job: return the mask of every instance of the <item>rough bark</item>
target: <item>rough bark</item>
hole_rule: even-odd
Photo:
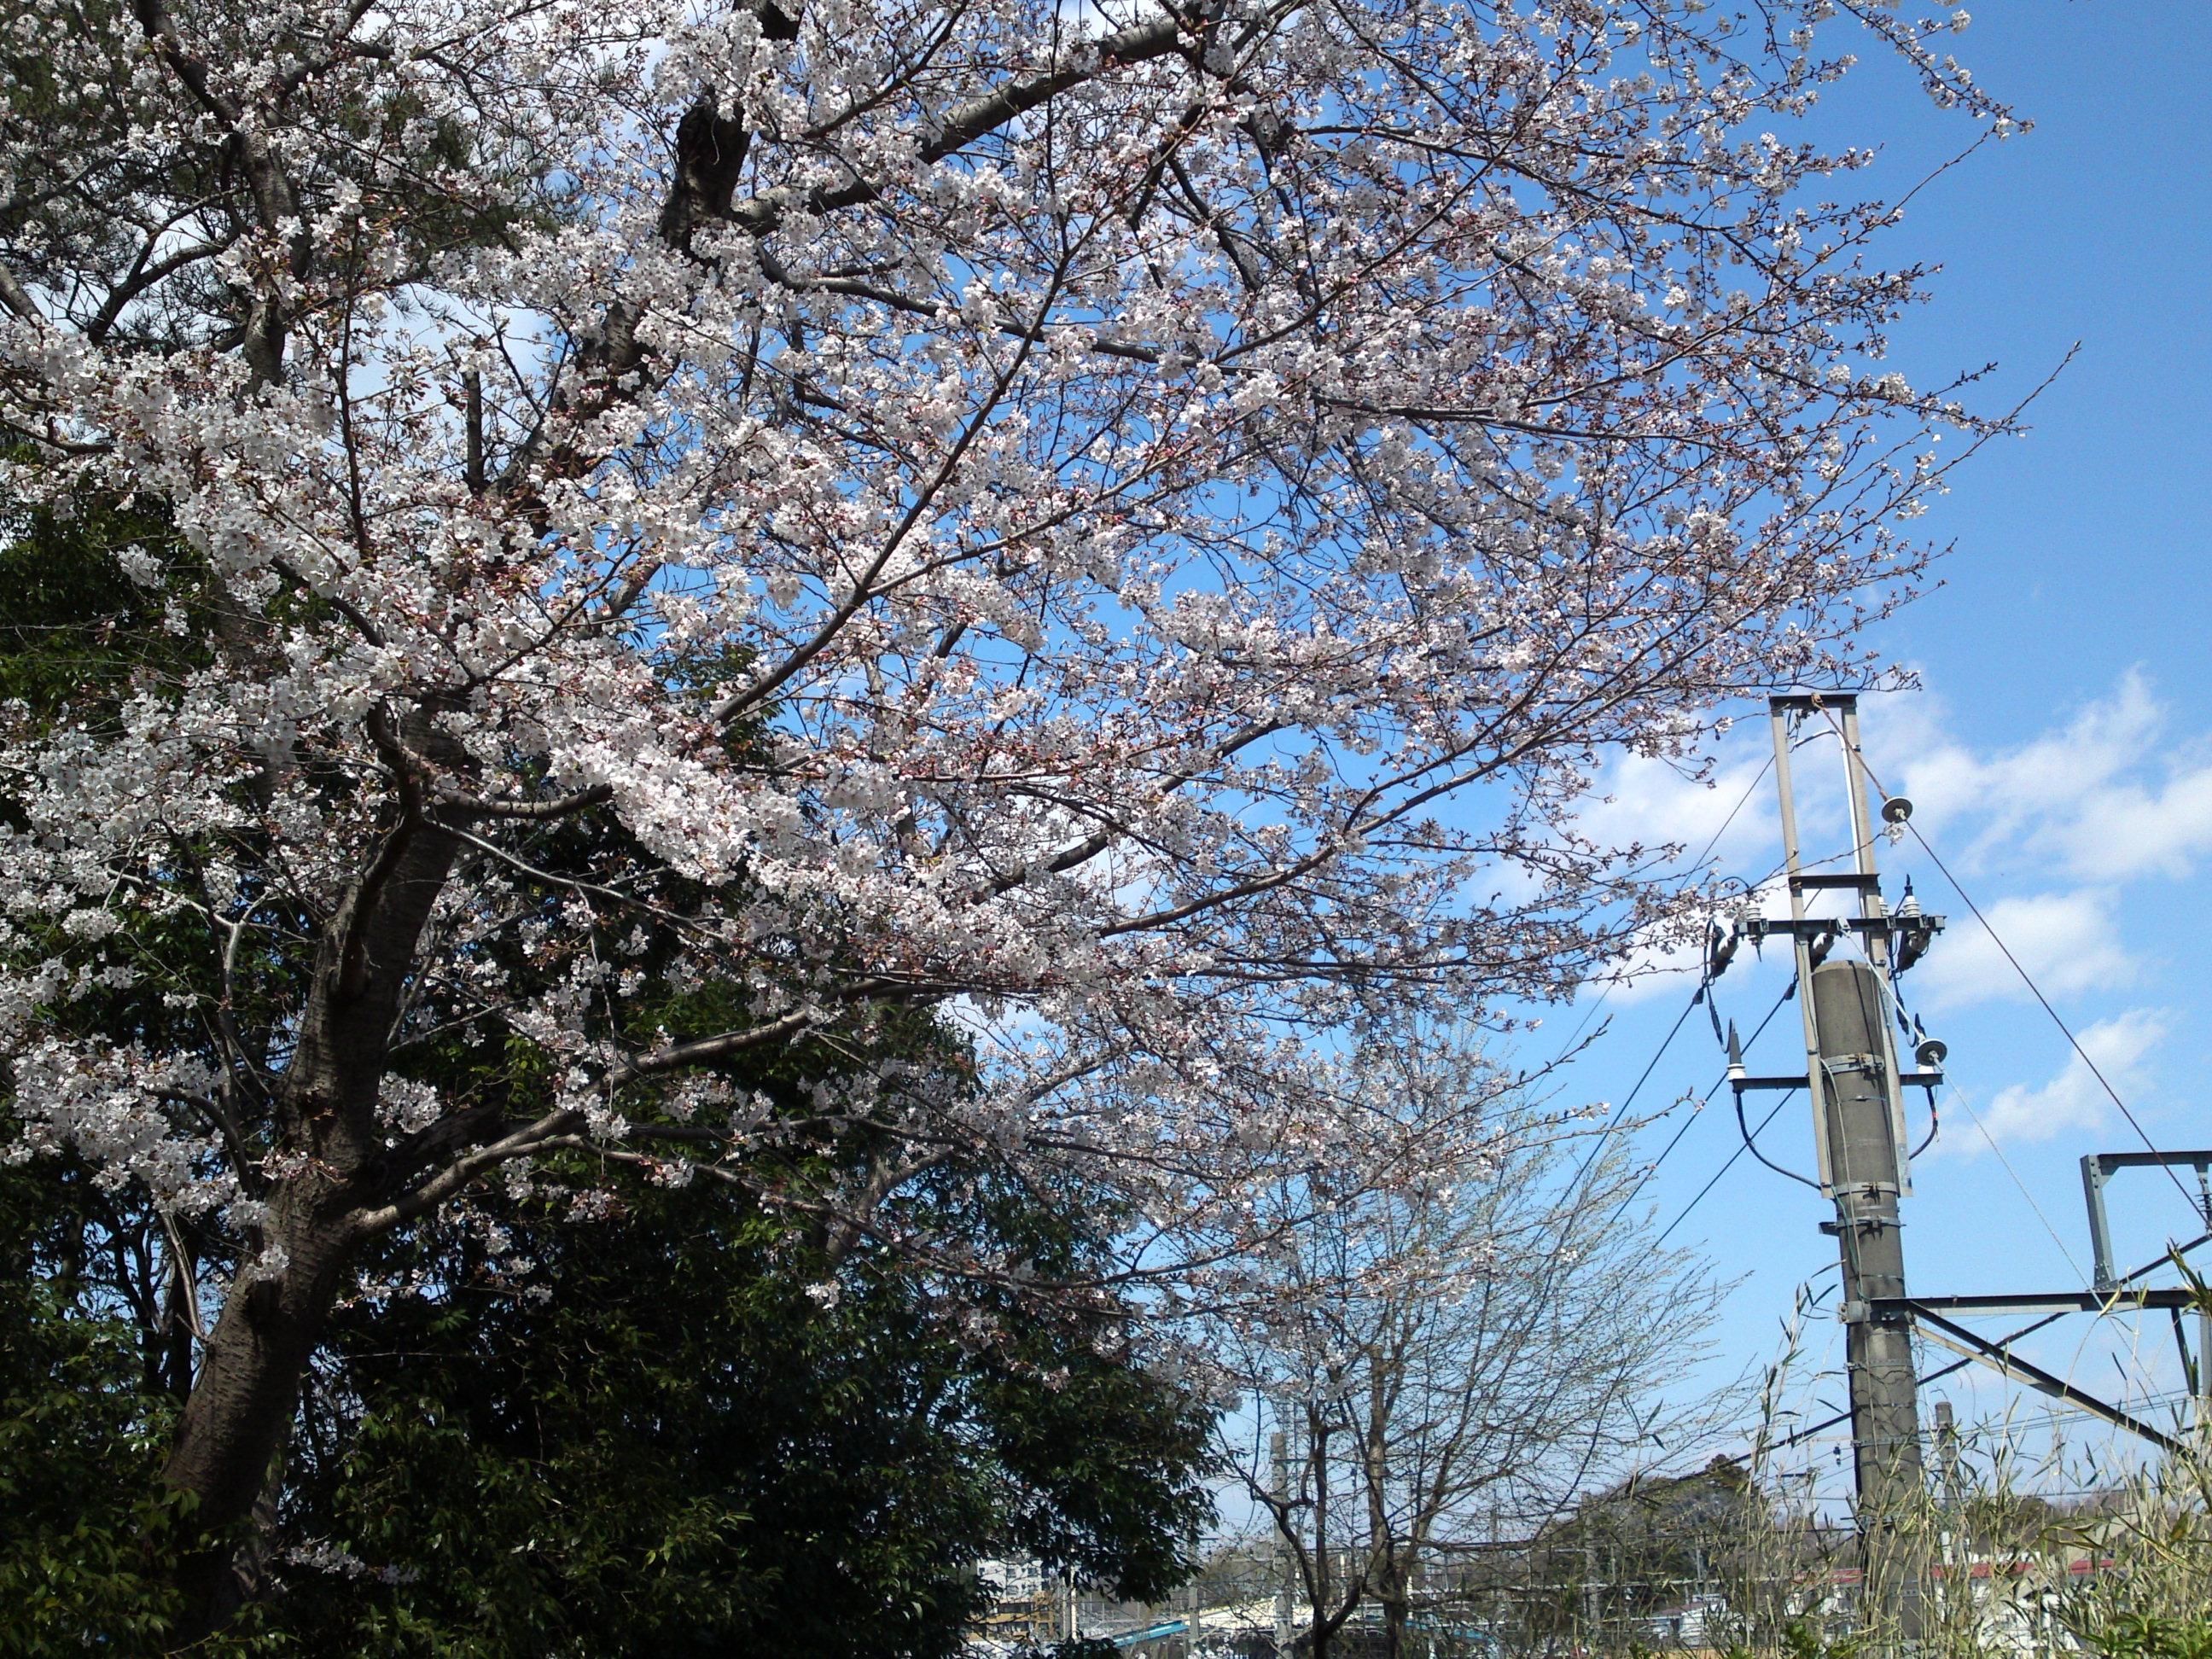
[[[375,1109],[391,1036],[422,931],[464,844],[436,812],[420,810],[411,789],[402,787],[399,821],[323,934],[297,1044],[279,1105],[281,1153],[291,1167],[273,1183],[259,1257],[243,1261],[212,1334],[172,1444],[164,1479],[196,1499],[195,1520],[208,1541],[180,1559],[174,1575],[187,1609],[186,1639],[203,1636],[222,1622],[239,1525],[251,1514],[292,1425],[302,1380],[363,1238],[359,1215],[405,1176],[383,1158]],[[427,714],[410,720],[410,748],[434,751],[438,738]]]

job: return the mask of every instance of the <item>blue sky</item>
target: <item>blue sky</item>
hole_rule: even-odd
[[[2205,971],[2212,864],[2212,714],[2202,642],[2212,619],[2204,496],[2212,452],[2212,11],[2185,0],[2033,0],[1976,6],[1971,28],[1949,44],[1984,85],[2036,125],[2029,133],[1987,147],[1926,187],[1887,246],[1887,261],[1941,264],[1933,301],[1894,332],[1893,364],[1921,385],[1996,360],[1978,406],[2004,407],[2079,352],[2027,414],[2027,435],[1985,447],[1923,522],[1947,553],[1933,591],[1878,630],[1875,643],[1922,676],[1923,690],[1869,702],[1868,743],[1875,766],[1921,804],[1916,823],[1990,917],[2154,1139],[2166,1148],[2212,1145],[2203,1078],[2212,1058],[2212,995]],[[1906,1211],[1910,1281],[1924,1293],[2077,1287],[2087,1273],[2080,1157],[2142,1145],[1918,848],[1908,842],[1883,857],[1952,927],[1904,988],[1950,1046],[1954,1090]],[[1819,1196],[1741,1158],[1675,1233],[1744,1280],[1716,1334],[1721,1370],[1771,1356],[1797,1285],[1834,1262]],[[1880,145],[1872,188],[1894,196],[1971,140],[1972,124],[1936,110],[1874,45],[1812,124],[1822,142]],[[1712,791],[1686,787],[1656,767],[1623,769],[1606,817],[1620,829],[1703,842],[1745,792],[1766,753],[1764,720],[1748,722]],[[2106,1395],[2177,1386],[2164,1321],[2130,1329],[2076,1317],[2022,1349]],[[1610,1033],[1566,1084],[1574,1096],[1620,1099],[1688,999],[1690,981],[1663,975],[1607,1001]],[[2130,1266],[2199,1230],[2182,1194],[2154,1172],[2129,1173],[2112,1193],[2120,1254]],[[1647,1189],[1662,1224],[1671,1221],[1738,1144],[1723,1092],[1682,1137]],[[1701,1012],[1655,1070],[1638,1110],[1712,1082],[1718,1060]],[[1779,857],[1770,780],[1720,840],[1721,867],[1750,876]],[[1724,981],[1723,1010],[1752,1024],[1782,983],[1774,953]],[[1810,1122],[1793,1102],[1761,1145],[1780,1161],[1809,1169]],[[1959,1377],[1945,1386],[1964,1417],[2041,1399]],[[1832,1358],[1833,1325],[1808,1327],[1810,1352]],[[1788,1070],[1790,1013],[1766,1069]],[[1655,1156],[1680,1119],[1644,1133]]]

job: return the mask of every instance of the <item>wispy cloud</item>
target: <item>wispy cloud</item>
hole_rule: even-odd
[[[1892,763],[1923,823],[1963,834],[1960,857],[1968,869],[2007,866],[2030,854],[2088,884],[2105,884],[2151,876],[2184,877],[2212,851],[2212,744],[2175,732],[2172,710],[2156,698],[2140,673],[2124,675],[2110,696],[2083,706],[2056,729],[2013,748],[1978,755],[1943,732],[1940,704],[1884,703],[1870,723],[1879,736],[1869,746]]]
[[[2116,1117],[2110,1097],[2081,1055],[2070,1055],[2056,1075],[2039,1087],[2016,1085],[2003,1090],[1978,1115],[1990,1139],[1999,1142],[2045,1140],[2067,1129],[2103,1129]],[[2143,1063],[2168,1032],[2169,1017],[2159,1009],[2136,1009],[2086,1028],[2078,1035],[2081,1048],[2124,1098],[2142,1091],[2147,1082]],[[1971,1134],[1954,1139],[1953,1147],[1970,1156],[1981,1148],[1981,1137]]]
[[[1952,1009],[1990,1000],[2028,1000],[2031,994],[1998,944],[1999,939],[2045,994],[2069,994],[2124,986],[2136,978],[2137,965],[2122,945],[2115,919],[2116,895],[2108,890],[2084,889],[2068,892],[2004,898],[1985,905],[1986,927],[1971,915],[1953,915],[1940,943],[1899,992],[1930,1009]]]
[[[1869,698],[1863,708],[1869,756],[1882,784],[1914,799],[1914,823],[1976,894],[1996,933],[2047,995],[2069,998],[2139,984],[2148,970],[2125,939],[2119,921],[2135,889],[2186,877],[2212,857],[2212,740],[2179,730],[2175,714],[2139,672],[2128,672],[2105,696],[2065,713],[2045,731],[2016,745],[1980,747],[1961,738],[1943,699],[1926,693]],[[1687,778],[1662,762],[1631,757],[1608,767],[1583,819],[1586,831],[1607,844],[1674,842],[1711,870],[1753,880],[1771,874],[1780,853],[1765,720],[1750,720],[1724,741],[1709,778]],[[2029,993],[1990,935],[1946,892],[1923,892],[1923,903],[1950,915],[1950,928],[1907,984],[1911,1000],[1932,1011],[2026,999]],[[1839,757],[1817,731],[1795,755],[1800,818],[1808,861],[1832,860],[1848,853]],[[1642,976],[1608,994],[1615,1004],[1668,993],[1697,969],[1694,950],[1653,948],[1632,966]],[[1881,858],[1890,870],[1925,865],[1910,841]],[[1778,886],[1764,908],[1779,909]]]
[[[1680,845],[1686,860],[1702,857],[1723,867],[1775,858],[1776,811],[1771,787],[1761,778],[1765,750],[1738,738],[1709,779],[1689,778],[1662,760],[1628,756],[1607,769],[1601,785],[1602,794],[1577,816],[1583,831],[1607,845]]]

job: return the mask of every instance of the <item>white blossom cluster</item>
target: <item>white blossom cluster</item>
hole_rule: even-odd
[[[1832,200],[1858,165],[1774,136],[1843,65],[1811,54],[1824,3],[1765,9],[1772,33],[1683,0],[1207,0],[1172,11],[1043,0],[336,3],[18,0],[4,74],[46,112],[0,179],[1,492],[25,507],[137,501],[173,528],[114,555],[149,606],[139,666],[58,711],[14,707],[0,739],[0,1037],[28,1152],[66,1146],[177,1210],[256,1202],[258,1274],[308,1275],[310,1220],[356,1238],[429,1211],[495,1168],[569,1149],[672,1182],[832,1124],[867,1121],[902,1151],[843,1190],[789,1199],[961,1272],[1013,1272],[902,1225],[898,1182],[958,1149],[1094,1183],[1135,1274],[1173,1268],[1185,1296],[1224,1296],[1268,1230],[1250,1195],[1291,1169],[1382,1184],[1419,1178],[1407,1121],[1338,1085],[1312,1042],[1401,1012],[1559,994],[1686,914],[1647,848],[1592,844],[1573,817],[1608,751],[1696,757],[1723,700],[1757,686],[1863,680],[1856,630],[1909,586],[1919,556],[1888,527],[1941,481],[1928,427],[1967,417],[1877,364],[1916,278],[1868,262],[1888,207]],[[777,1104],[730,1084],[728,1065],[922,1006],[945,1008],[977,1046],[972,1079],[860,1066]],[[533,1058],[496,1091],[433,1079],[422,1057],[454,1041]],[[720,996],[711,1031],[651,1012]],[[1463,1143],[1480,1117],[1417,1127]]]

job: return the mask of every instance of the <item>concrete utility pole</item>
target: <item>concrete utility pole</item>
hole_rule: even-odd
[[[1905,1290],[1899,1200],[1910,1191],[1901,1085],[1940,1082],[1941,1044],[1922,1042],[1911,1073],[1901,1068],[1891,1026],[1895,1004],[1890,977],[1917,957],[1942,922],[1909,901],[1893,914],[1881,898],[1868,774],[1862,757],[1855,696],[1831,694],[1771,697],[1770,708],[1790,915],[1787,921],[1747,919],[1747,936],[1788,932],[1793,947],[1807,1064],[1802,1076],[1749,1077],[1731,1033],[1730,1077],[1739,1098],[1746,1089],[1805,1088],[1811,1099],[1821,1190],[1835,1205],[1835,1220],[1822,1224],[1840,1243],[1858,1516],[1872,1599],[1888,1609],[1908,1640],[1918,1631],[1917,1576],[1894,1559],[1887,1540],[1896,1516],[1922,1494],[1923,1474],[1910,1317],[1899,1305]],[[1791,763],[1801,726],[1830,726],[1843,750],[1853,853],[1848,872],[1803,863]],[[1814,915],[1809,900],[1826,890],[1851,896],[1856,915]],[[1911,804],[1900,799],[1882,802],[1881,817],[1894,826],[1910,817]],[[1826,958],[1845,935],[1855,936],[1863,957]]]
[[[1286,1656],[1290,1653],[1292,1634],[1293,1589],[1297,1580],[1297,1551],[1290,1538],[1288,1461],[1285,1431],[1279,1429],[1273,1431],[1270,1439],[1271,1479],[1279,1509],[1278,1552],[1281,1579],[1273,1605],[1275,1654]]]
[[[1824,1183],[1832,1189],[1841,1255],[1856,1484],[1862,1510],[1892,1517],[1922,1491],[1923,1475],[1909,1315],[1873,1312],[1870,1304],[1906,1296],[1899,1199],[1903,1182],[1904,1152],[1894,1133],[1889,1082],[1895,1071],[1882,985],[1869,963],[1850,960],[1827,962],[1812,972],[1812,997],[1829,1159]]]
[[[1951,1401],[1941,1399],[1936,1405],[1936,1433],[1943,1499],[1947,1508],[1955,1510],[1960,1502],[1962,1478],[1959,1437]]]

